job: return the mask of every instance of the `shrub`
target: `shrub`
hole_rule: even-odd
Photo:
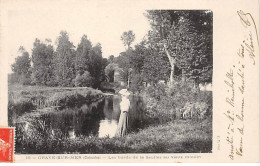
[[[86,90],[76,91],[70,91],[60,92],[56,93],[48,99],[48,105],[52,106],[71,107],[78,105],[79,105],[94,101],[95,100],[100,99],[100,96],[103,96],[101,91],[96,90],[94,91],[91,89],[84,89]]]
[[[141,91],[143,87],[142,80],[142,76],[139,74],[134,74],[132,77],[130,87],[130,91],[135,92],[133,93],[137,92],[140,92]]]
[[[148,96],[147,105],[147,110],[150,115],[157,116],[162,118],[167,121],[178,118],[179,119],[183,118],[186,119],[203,119],[212,115],[212,92],[204,92],[200,91],[198,87],[193,85],[195,84],[190,81],[180,80],[176,79],[174,83],[171,87],[163,84],[158,84],[153,86],[147,87],[146,92]]]
[[[153,85],[148,87],[147,90],[147,92],[149,96],[158,100],[162,99],[161,98],[161,97],[166,96],[166,92],[167,86],[163,84],[156,84],[158,85]]]
[[[9,74],[8,77],[8,83],[10,84],[14,84],[18,83],[24,85],[30,85],[31,83],[32,82],[29,74],[23,74],[19,75],[15,73],[11,73],[13,74]]]
[[[8,84],[14,84],[19,83],[19,78],[17,74],[15,73],[10,73],[12,74],[8,74]]]
[[[84,74],[81,75],[79,74],[78,73],[75,79],[75,86],[80,87],[92,87],[93,85],[94,80],[93,79],[89,72],[87,71],[85,71]]]
[[[16,118],[17,117],[27,112],[29,112],[36,109],[36,106],[29,100],[23,100],[19,102],[14,102],[13,100],[9,100],[8,105],[8,121],[9,125],[13,125]]]
[[[206,102],[201,102],[191,103],[187,102],[183,108],[181,109],[180,110],[183,119],[203,119],[205,116],[208,109],[208,106]]]
[[[31,84],[31,80],[30,75],[26,74],[22,74],[19,78],[19,83],[23,85],[30,85]]]

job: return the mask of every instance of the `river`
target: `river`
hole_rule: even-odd
[[[48,112],[42,113],[38,116],[32,121],[27,121],[22,123],[18,128],[20,132],[28,132],[27,130],[33,127],[33,131],[37,133],[41,130],[47,131],[52,135],[57,135],[73,139],[77,137],[95,136],[96,137],[108,137],[123,136],[128,133],[137,131],[144,127],[150,119],[145,115],[145,105],[141,97],[137,96],[130,96],[129,99],[130,103],[130,107],[128,112],[122,112],[120,109],[120,102],[122,102],[122,97],[118,95],[114,95],[112,96],[108,96],[97,102],[82,105],[71,108],[66,108]]]

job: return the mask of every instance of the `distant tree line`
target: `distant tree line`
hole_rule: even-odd
[[[32,54],[30,57],[28,52],[22,47],[20,47],[19,52],[22,54],[16,58],[15,62],[12,66],[12,71],[14,72],[11,76],[11,82],[18,82],[22,84],[27,84],[49,86],[86,86],[95,88],[99,87],[101,82],[105,80],[105,76],[104,69],[107,64],[107,59],[102,58],[102,48],[99,43],[94,46],[92,44],[85,34],[83,36],[76,49],[72,42],[70,42],[68,33],[65,31],[61,31],[56,42],[57,46],[56,50],[51,44],[51,41],[47,39],[43,42],[36,38],[33,44]]]
[[[118,55],[112,55],[107,59],[102,57],[102,48],[100,44],[93,46],[85,34],[76,48],[69,40],[68,32],[62,31],[56,41],[56,49],[50,44],[49,40],[42,42],[37,39],[34,41],[31,58],[23,48],[18,50],[22,55],[16,58],[16,62],[12,66],[15,78],[20,82],[24,84],[31,84],[51,86],[88,86],[96,88],[100,86],[102,82],[114,82],[114,78],[115,66],[119,67],[121,80],[133,91],[140,91],[143,87],[144,83],[155,84],[162,80],[172,85],[175,79],[180,78],[186,80],[192,80],[196,86],[200,83],[212,83],[213,53],[213,16],[211,11],[202,10],[200,11],[188,10],[184,11],[180,10],[151,10],[146,12],[146,16],[150,23],[151,29],[141,42],[132,47],[136,35],[131,30],[123,33],[121,37],[122,43],[125,45],[126,49]]]

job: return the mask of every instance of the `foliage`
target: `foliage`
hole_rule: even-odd
[[[90,57],[89,56],[90,53],[92,48],[92,44],[88,39],[86,35],[83,35],[79,44],[78,45],[76,53],[75,68],[77,72],[77,73],[82,74],[86,71],[88,71],[89,67],[89,61]]]
[[[17,74],[15,73],[11,73],[9,74],[8,75],[8,84],[14,84],[19,83],[18,79],[19,79]]]
[[[87,71],[85,71],[82,75],[78,74],[77,75],[75,79],[75,86],[78,87],[92,87],[93,85],[93,79],[89,72]]]
[[[97,43],[92,49],[89,55],[89,61],[88,66],[89,64],[89,68],[88,70],[90,74],[93,78],[94,85],[93,86],[94,88],[98,88],[99,87],[101,82],[105,80],[105,75],[103,71],[104,70],[103,63],[102,52],[102,48],[100,43]]]
[[[162,83],[147,87],[146,94],[147,99],[148,113],[154,116],[161,116],[167,117],[170,119],[185,119],[190,118],[200,120],[211,116],[212,112],[212,92],[204,92],[199,90],[194,84],[194,83],[189,81],[180,79],[179,81],[177,78],[171,88]]]
[[[23,47],[20,47],[19,51],[22,55],[15,58],[15,62],[16,63],[12,64],[12,71],[15,73],[12,76],[12,81],[17,81],[22,84],[25,85],[31,84],[30,83],[30,76],[31,70],[30,72],[31,64],[31,60],[27,51],[25,51]]]
[[[19,76],[18,82],[23,85],[30,85],[31,83],[31,79],[29,75],[30,74],[23,74]]]
[[[46,85],[50,86],[54,84],[55,79],[54,74],[54,67],[53,60],[54,50],[52,45],[43,43],[38,39],[36,39],[33,45],[34,46],[32,50],[32,61],[33,65],[32,72],[32,82],[36,84],[37,85]]]
[[[69,153],[90,154],[95,154],[128,153],[210,153],[212,148],[212,122],[206,119],[201,122],[196,122],[189,120],[178,120],[156,126],[151,126],[136,133],[131,133],[124,137],[120,137],[110,138],[106,137],[102,138],[98,138],[93,136],[86,137],[80,136],[72,139],[62,136],[59,131],[52,132],[36,117],[25,133],[22,126],[17,126],[16,152],[27,154],[44,154],[48,153],[53,154]]]
[[[73,43],[69,41],[69,36],[67,32],[66,31],[62,31],[61,30],[60,35],[57,39],[57,45],[56,54],[54,59],[55,67],[55,74],[58,85],[63,86],[73,86],[73,81],[72,81],[75,77],[76,74],[74,64],[75,58],[75,54],[74,47]]]
[[[133,50],[132,51],[129,55],[129,62],[131,66],[131,67],[134,71],[136,73],[141,73],[141,72],[143,68],[143,66],[145,62],[144,62],[146,57],[149,56],[151,51],[145,46],[145,41],[142,41],[142,42],[136,45],[135,44],[135,49]]]
[[[121,80],[124,80],[122,81],[127,82],[130,75],[131,70],[130,59],[129,61],[129,56],[132,52],[132,50],[128,50],[124,52],[121,52],[119,56],[117,57],[116,62],[118,65],[118,66],[121,70],[119,71],[120,73]]]
[[[131,82],[130,87],[130,91],[134,92],[135,93],[140,93],[143,89],[144,85],[143,87],[143,77],[139,74],[133,73],[135,74],[132,74]]]
[[[110,55],[108,58],[108,62],[111,64],[112,63],[114,63],[115,56],[114,55]]]
[[[14,100],[10,100],[8,103],[8,121],[9,125],[14,123],[13,122],[14,117],[20,116],[27,112],[29,112],[36,109],[36,107],[31,101],[27,99],[22,99],[24,100],[20,100],[20,102],[15,102]]]
[[[17,84],[13,85],[9,85],[8,100],[8,113],[9,123],[12,122],[12,118],[15,118],[22,115],[27,112],[37,109],[42,109],[47,107],[60,106],[73,106],[77,103],[79,105],[85,103],[95,101],[103,97],[103,93],[99,90],[97,90],[90,88],[57,88],[53,87],[31,86],[24,86]]]
[[[158,54],[152,53],[146,56],[144,60],[144,64],[142,68],[142,75],[145,81],[149,83],[154,84],[158,82],[160,80],[168,80],[168,76],[170,71],[170,69],[168,61],[165,57],[161,56],[156,55]]]
[[[116,67],[117,66],[113,63],[111,63],[106,66],[104,72],[105,70],[105,74],[107,78],[107,82],[114,82],[114,74]]]
[[[121,39],[123,42],[124,46],[127,46],[127,50],[128,48],[129,50],[132,43],[135,39],[135,35],[132,30],[127,31],[129,32],[124,32],[121,37]]]
[[[86,35],[83,35],[80,42],[75,50],[73,43],[69,40],[69,34],[65,31],[61,31],[56,41],[56,51],[51,44],[51,40],[46,39],[44,43],[36,39],[33,45],[31,61],[28,52],[22,47],[19,48],[19,52],[23,55],[16,58],[16,62],[12,66],[14,74],[10,77],[10,82],[19,82],[23,84],[31,84],[51,86],[76,86],[91,86],[94,88],[100,88],[101,83],[105,81],[114,82],[114,69],[110,64],[118,65],[119,79],[134,91],[141,91],[142,87],[141,84],[144,82],[154,85],[161,81],[173,83],[174,78],[181,76],[185,79],[195,81],[196,84],[207,82],[212,82],[212,68],[213,64],[212,51],[212,12],[207,10],[196,11],[188,10],[149,10],[146,14],[151,26],[151,29],[141,42],[132,47],[131,46],[135,39],[135,33],[131,30],[125,32],[121,35],[121,39],[126,47],[126,51],[121,52],[119,56],[115,55],[110,55],[108,59],[102,57],[102,48],[100,43],[93,45]],[[87,82],[85,76],[87,72],[92,76]],[[89,83],[79,83],[84,81]]]
[[[198,83],[207,81],[211,82],[212,73],[207,71],[211,71],[212,65],[212,12],[208,11],[189,11],[167,10],[152,10],[147,12],[147,17],[149,20],[153,30],[149,33],[148,37],[151,47],[159,47],[158,51],[164,54],[166,54],[170,63],[171,67],[170,81],[173,83],[173,77],[175,74],[174,70],[176,66],[183,70],[182,75],[194,80]]]
[[[29,74],[29,70],[31,66],[30,63],[29,53],[25,51],[21,52],[22,55],[17,57],[16,59],[15,57],[15,62],[12,66],[12,71],[18,74]]]
[[[51,44],[51,40],[47,39],[43,42],[36,38],[33,44],[32,56],[31,60],[29,56],[29,55],[22,46],[19,48],[19,52],[22,53],[22,56],[18,56],[15,63],[11,66],[14,74],[10,75],[9,79],[9,83],[14,83],[31,84],[45,86],[63,86],[68,87],[75,86],[75,80],[77,81],[76,86],[91,86],[95,88],[99,88],[102,81],[106,80],[105,72],[105,68],[108,64],[108,60],[106,58],[102,58],[102,48],[100,43],[97,43],[94,47],[86,35],[83,35],[79,44],[76,50],[74,49],[74,45],[69,39],[69,34],[65,31],[61,31],[56,41],[56,51]],[[30,66],[31,62],[32,58],[32,63],[32,67]],[[90,73],[91,77],[88,76]]]
[[[83,35],[81,39],[81,41],[77,48],[76,55],[75,67],[76,71],[79,75],[81,75],[86,72],[89,72],[92,77],[92,82],[91,86],[95,87],[96,88],[100,86],[100,82],[105,80],[105,76],[104,71],[105,65],[107,65],[107,61],[102,58],[102,48],[100,43],[99,43],[93,47],[92,48],[92,44],[88,39],[86,35]],[[79,77],[78,74],[76,79]]]

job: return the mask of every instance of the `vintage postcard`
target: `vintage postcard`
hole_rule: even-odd
[[[145,0],[141,1],[101,0],[64,0],[60,1],[0,0],[0,81],[0,162],[87,162],[255,162],[259,162],[259,47],[259,0],[181,0]]]

